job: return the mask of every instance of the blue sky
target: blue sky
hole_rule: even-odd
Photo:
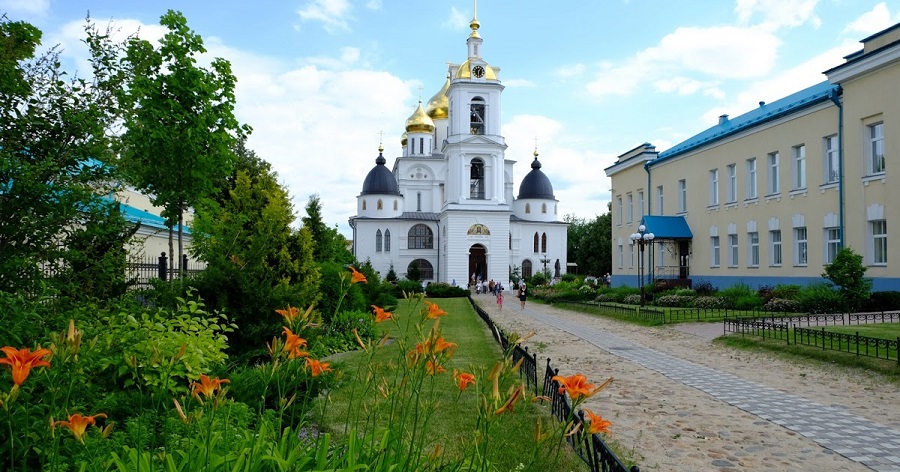
[[[900,0],[702,0],[686,1],[616,0],[555,3],[535,0],[483,0],[477,3],[485,60],[501,69],[503,133],[509,146],[505,157],[516,160],[515,189],[528,170],[536,139],[543,170],[550,178],[563,213],[589,218],[606,212],[611,193],[603,169],[614,163],[617,155],[648,141],[662,151],[714,124],[720,114],[738,115],[825,79],[821,72],[841,63],[844,56],[861,48],[858,40],[900,21]],[[364,177],[373,166],[382,132],[386,158],[399,156],[404,123],[421,97],[425,102],[443,85],[448,62],[463,63],[473,6],[472,0],[433,0],[417,2],[394,0],[269,0],[254,2],[231,0],[191,0],[160,2],[109,0],[0,0],[0,10],[14,20],[26,20],[44,30],[44,45],[60,44],[67,67],[84,74],[86,50],[80,42],[86,14],[103,27],[111,22],[123,35],[139,29],[141,36],[154,40],[164,33],[157,21],[167,8],[184,12],[190,27],[203,36],[210,56],[228,58],[238,79],[237,119],[255,128],[248,145],[274,166],[300,214],[310,194],[320,194],[325,221],[347,235]]]

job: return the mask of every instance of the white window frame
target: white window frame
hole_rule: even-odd
[[[792,166],[793,190],[805,189],[807,186],[806,172],[807,173],[806,149],[805,144],[800,144],[792,148]]]
[[[657,186],[657,198],[658,204],[657,215],[664,215],[664,189],[662,185],[659,186]]]
[[[802,226],[793,228],[794,238],[794,266],[808,266],[808,234],[807,227]]]
[[[710,267],[720,267],[720,241],[719,236],[710,236],[710,242],[711,254]]]
[[[626,194],[626,204],[627,210],[626,217],[626,223],[633,223],[633,204],[634,204],[633,200],[633,196],[630,192]]]
[[[757,160],[755,157],[747,160],[747,199],[754,199],[758,197],[757,192]]]
[[[779,152],[768,153],[767,162],[767,177],[768,181],[767,192],[768,195],[774,195],[779,193]]]
[[[839,227],[831,227],[827,228],[823,228],[824,250],[824,264],[831,264],[834,260],[841,246],[840,229]]]
[[[823,184],[837,183],[839,179],[839,146],[838,135],[834,135],[823,137]]]
[[[621,226],[623,224],[624,210],[623,199],[620,195],[617,198],[617,208],[618,212],[617,221],[617,225]],[[528,213],[527,210],[526,213]]]
[[[622,243],[618,243],[618,268],[620,269],[624,268],[624,248]]]
[[[638,210],[640,218],[641,219],[643,219],[644,214],[645,216],[644,209],[644,193],[643,191],[639,191],[637,192]]]
[[[727,166],[727,179],[728,177],[727,186],[727,197],[726,203],[737,203],[737,181],[736,164],[731,164]]]
[[[769,231],[770,253],[770,266],[779,267],[782,265],[783,256],[782,249],[782,237],[781,230],[773,230]]]
[[[759,267],[760,258],[759,245],[759,232],[748,232],[748,259],[747,263],[748,267]]]
[[[888,262],[888,237],[886,220],[882,219],[869,221],[869,231],[871,239],[872,251],[872,265],[886,266]]]
[[[737,234],[728,234],[729,256],[728,267],[737,267],[739,262],[739,243]]]
[[[629,268],[633,269],[635,266],[635,255],[634,244],[629,244],[628,247],[629,247],[628,256],[629,264]]]
[[[678,209],[679,213],[683,213],[687,212],[687,198],[686,179],[682,179],[678,181]]]
[[[718,187],[718,169],[713,169],[709,171],[709,207],[716,206],[719,204]]]
[[[866,153],[867,167],[867,175],[880,175],[885,173],[884,144],[884,121],[867,125],[867,149]]]

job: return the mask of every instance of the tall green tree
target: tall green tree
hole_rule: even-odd
[[[846,305],[845,309],[856,310],[862,307],[865,301],[869,299],[871,293],[872,283],[871,279],[864,278],[867,269],[863,263],[863,256],[858,254],[851,247],[843,247],[838,252],[832,262],[825,266],[825,270],[822,276],[838,287],[842,299]]]
[[[130,40],[124,62],[132,74],[131,80],[123,90],[121,98],[128,112],[123,117],[127,129],[122,138],[122,156],[123,166],[135,186],[150,195],[153,203],[162,208],[170,230],[170,256],[174,256],[172,229],[178,224],[178,261],[183,253],[183,231],[185,211],[216,191],[215,185],[231,172],[236,157],[232,150],[239,136],[249,132],[249,128],[240,126],[234,115],[236,81],[229,62],[220,58],[213,59],[208,69],[197,65],[198,56],[206,52],[201,37],[188,27],[186,18],[179,12],[169,10],[159,22],[168,29],[157,50],[150,42],[136,38]]]
[[[589,221],[570,215],[565,216],[565,221],[569,223],[567,256],[569,261],[578,263],[579,274],[601,276],[612,270],[611,213],[608,212]]]
[[[316,303],[319,296],[319,270],[313,256],[313,243],[310,233],[305,228],[298,231],[290,228],[295,219],[288,192],[278,184],[277,176],[269,164],[241,145],[236,150],[238,160],[233,173],[220,191],[197,206],[192,229],[193,242],[191,252],[209,265],[196,282],[201,289],[201,295],[213,306],[225,309],[237,322],[241,329],[232,345],[239,350],[251,346],[259,346],[259,340],[275,334],[279,320],[273,310],[289,305],[303,307]]]
[[[112,160],[110,129],[115,128],[118,108],[115,95],[125,77],[117,68],[114,60],[123,46],[111,42],[107,33],[98,31],[90,22],[86,28],[86,42],[91,54],[92,78],[69,77],[61,68],[58,50],[53,48],[38,56],[34,54],[42,36],[40,30],[25,22],[13,21],[0,16],[0,291],[25,291],[34,293],[43,281],[53,286],[70,281],[73,274],[72,258],[77,258],[80,272],[93,274],[92,283],[122,283],[124,271],[94,269],[109,262],[110,250],[122,265],[123,245],[132,232],[116,209],[117,203],[102,196],[111,191],[116,180],[115,168],[109,164]],[[77,290],[74,295],[88,295],[85,290]]]
[[[340,264],[350,264],[354,262],[354,258],[347,245],[346,240],[337,229],[328,227],[322,219],[322,206],[318,194],[313,194],[309,198],[306,208],[306,216],[302,217],[303,226],[310,231],[315,245],[314,254],[315,259],[320,262],[336,262]]]

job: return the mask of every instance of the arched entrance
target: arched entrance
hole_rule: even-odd
[[[469,274],[470,280],[473,274],[477,282],[479,277],[483,280],[488,280],[486,257],[486,248],[480,244],[473,244],[469,250]]]

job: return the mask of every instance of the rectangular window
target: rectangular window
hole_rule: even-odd
[[[618,268],[621,269],[624,267],[624,249],[622,243],[618,244]]]
[[[808,262],[808,255],[807,251],[808,247],[807,234],[807,227],[796,227],[794,230],[794,240],[795,244],[794,265],[799,266],[806,266]]]
[[[759,237],[758,232],[748,232],[748,261],[747,263],[749,267],[759,267]]]
[[[792,165],[793,187],[794,190],[806,188],[806,164],[805,145],[799,145],[794,147],[793,148],[793,167]]]
[[[718,236],[712,236],[710,241],[711,253],[711,267],[720,267],[720,241]]]
[[[617,197],[617,224],[622,226],[623,220],[624,208],[623,204],[623,200],[621,196]]]
[[[767,175],[768,183],[767,191],[769,195],[773,195],[779,192],[779,152],[775,152],[768,155],[768,171]]]
[[[868,166],[867,170],[870,175],[885,173],[884,144],[884,125],[882,121],[868,126],[868,144],[867,148]]]
[[[873,263],[879,265],[887,265],[887,233],[886,220],[875,220],[870,222],[872,236],[873,252]]]
[[[632,223],[633,219],[633,197],[631,193],[627,193],[626,196],[626,223]]]
[[[644,192],[642,191],[638,191],[637,196],[638,196],[637,201],[638,208],[638,212],[642,220],[645,214],[644,211],[645,206],[644,205]]]
[[[678,192],[679,196],[678,198],[679,212],[682,213],[687,212],[687,202],[686,179],[678,180]]]
[[[832,135],[823,139],[823,182],[827,184],[830,183],[837,183],[839,176],[839,159],[838,140],[837,135]]]
[[[729,267],[737,267],[739,262],[738,257],[738,234],[728,234],[729,246]]]
[[[727,203],[735,203],[737,200],[737,191],[736,184],[737,186],[736,164],[732,164],[727,167],[727,174],[728,179],[727,186]]]
[[[756,158],[752,158],[747,160],[747,199],[753,199],[757,198],[757,162]]]
[[[774,230],[769,232],[770,238],[770,266],[782,266],[782,253],[781,230]]]
[[[663,186],[657,186],[657,214],[662,216],[664,213],[664,198]]]
[[[635,260],[634,255],[635,253],[633,244],[629,245],[628,244],[629,249],[628,254],[629,264],[629,268],[634,268],[635,266]]]
[[[718,169],[714,169],[709,171],[709,206],[714,206],[718,205]]]
[[[833,262],[840,247],[840,229],[836,227],[824,228],[826,245],[825,248],[825,264],[829,264]]]

